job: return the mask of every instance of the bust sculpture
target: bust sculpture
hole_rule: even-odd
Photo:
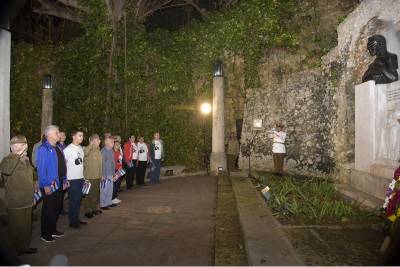
[[[396,55],[391,53],[387,51],[386,40],[384,36],[380,35],[374,35],[369,37],[367,46],[369,52],[371,56],[377,56],[373,63],[370,64],[367,70],[363,76],[362,81],[365,82],[370,80],[374,80],[376,84],[384,84],[391,83],[398,80],[398,75],[397,71],[398,67],[398,60]]]

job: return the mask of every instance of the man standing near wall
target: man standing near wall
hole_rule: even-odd
[[[65,142],[66,140],[66,135],[64,131],[60,131],[59,134],[59,139],[60,139],[58,143],[58,146],[61,150],[62,152],[67,146]]]
[[[277,128],[272,130],[273,134],[273,146],[272,150],[273,154],[274,167],[276,174],[282,176],[283,174],[284,156],[285,158],[286,154],[285,142],[287,134],[283,131],[284,127],[285,126],[281,123],[277,123],[276,127]]]
[[[69,226],[73,228],[80,228],[80,224],[87,224],[87,222],[84,222],[79,219],[79,213],[82,195],[82,188],[84,183],[83,166],[84,152],[81,144],[83,140],[83,132],[79,130],[72,130],[72,138],[73,140],[71,144],[67,146],[64,150],[65,159],[67,167],[67,176],[70,186],[68,194],[69,198]]]
[[[33,205],[32,192],[34,191],[33,176],[33,168],[31,165],[27,156],[28,145],[25,136],[19,135],[11,138],[11,153],[0,162],[0,168],[1,174],[0,182],[5,182],[5,197],[8,221],[8,235],[18,254],[30,254],[38,252],[36,248],[30,248],[32,232],[32,209]]]
[[[102,178],[100,184],[100,208],[107,211],[112,204],[113,182],[112,179],[115,173],[115,165],[114,156],[113,152],[114,140],[112,136],[107,136],[104,140],[105,145],[101,151],[102,159]]]
[[[100,182],[102,175],[102,156],[99,148],[101,141],[99,135],[93,134],[89,139],[90,144],[84,148],[84,155],[85,153],[84,162],[84,177],[89,180],[91,184],[91,188],[88,194],[84,199],[83,203],[84,205],[85,215],[87,218],[91,218],[95,215],[101,214],[101,210],[98,209],[100,192]]]
[[[164,159],[164,146],[163,142],[160,138],[160,134],[161,133],[157,132],[154,134],[154,138],[150,146],[151,165],[150,174],[150,179],[151,183],[155,184],[160,183],[160,174],[161,164]]]
[[[59,173],[62,174],[61,178],[65,178],[66,176],[66,169],[65,158],[63,152],[64,150],[67,146],[65,143],[66,137],[65,132],[61,131],[59,133],[59,141],[57,144],[57,149],[59,149],[60,150],[56,152],[59,154],[63,157],[64,160],[61,162],[60,160],[61,165],[58,166],[59,170]],[[61,215],[65,215],[68,214],[64,209],[64,202],[66,190],[62,190],[61,193],[61,200],[60,213]],[[60,152],[61,152],[63,153],[59,153]],[[61,171],[60,169],[61,167]]]
[[[45,130],[45,134],[46,138],[42,144],[37,150],[36,161],[38,176],[39,186],[42,192],[43,197],[43,201],[41,219],[41,232],[42,240],[46,242],[52,242],[56,240],[54,238],[63,236],[64,234],[56,229],[60,209],[61,197],[61,190],[65,190],[68,186],[68,182],[65,178],[63,179],[61,171],[58,167],[64,159],[59,152],[61,152],[57,147],[57,143],[59,140],[59,128],[54,125],[50,125]]]
[[[34,144],[32,151],[32,155],[31,160],[32,164],[35,168],[37,167],[36,164],[36,153],[38,149],[42,144],[45,139],[46,139],[45,134],[43,134],[41,138],[42,139],[38,141],[38,142]]]

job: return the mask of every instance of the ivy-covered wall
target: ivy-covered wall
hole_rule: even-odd
[[[264,63],[259,66],[260,88],[246,91],[246,104],[244,114],[244,130],[241,141],[246,146],[255,134],[252,126],[253,118],[263,119],[264,129],[256,136],[252,160],[254,168],[273,170],[272,151],[272,142],[267,133],[279,120],[285,124],[288,135],[287,145],[286,170],[295,173],[318,175],[328,175],[338,178],[342,182],[347,182],[354,164],[355,134],[355,102],[354,87],[362,82],[362,77],[373,58],[367,52],[367,37],[377,34],[387,35],[400,26],[400,1],[390,0],[384,6],[380,0],[370,0],[343,6],[344,1],[328,1],[320,0],[315,7],[317,17],[312,17],[313,9],[308,9],[311,13],[309,23],[304,24],[297,51],[277,49],[269,50]],[[318,31],[323,38],[313,34],[318,32],[312,28],[318,24],[312,20],[324,22]],[[246,168],[248,161],[247,157],[241,156],[240,165]],[[325,42],[332,39],[331,43]]]
[[[160,131],[166,144],[167,164],[182,164],[190,168],[200,168],[202,164],[202,156],[205,151],[209,154],[211,125],[210,118],[202,118],[198,110],[199,103],[205,99],[211,100],[212,65],[218,58],[228,63],[233,58],[238,58],[242,63],[241,70],[237,72],[227,64],[228,90],[232,91],[232,100],[246,88],[258,87],[260,82],[258,69],[265,52],[272,47],[296,47],[299,28],[295,20],[300,0],[253,0],[241,1],[232,8],[211,13],[205,22],[195,22],[179,31],[173,32],[164,31],[146,32],[142,24],[129,13],[120,22],[115,33],[110,26],[103,1],[87,0],[81,2],[90,7],[91,13],[83,18],[84,35],[57,46],[51,45],[14,44],[12,49],[11,114],[12,134],[26,134],[31,145],[40,139],[41,78],[44,73],[51,73],[54,77],[54,123],[68,132],[73,128],[80,127],[89,135],[94,132],[101,133],[108,131],[122,135],[124,139],[130,134],[144,134],[148,140],[154,131]],[[234,73],[243,77],[232,79]],[[242,104],[233,102],[232,107]],[[244,83],[234,83],[235,79]]]

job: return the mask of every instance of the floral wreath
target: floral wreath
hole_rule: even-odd
[[[389,185],[389,186],[386,192],[386,196],[385,201],[383,205],[383,209],[385,210],[386,216],[389,221],[393,223],[400,217],[400,166],[395,170],[393,179]]]

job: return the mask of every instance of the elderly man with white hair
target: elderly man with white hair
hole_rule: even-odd
[[[51,242],[55,241],[55,238],[62,237],[64,234],[56,229],[56,227],[59,215],[61,200],[61,191],[66,189],[69,185],[66,176],[66,170],[60,166],[65,166],[64,156],[61,151],[57,146],[57,142],[59,141],[59,129],[56,125],[51,125],[46,128],[45,133],[46,139],[38,149],[36,156],[36,162],[39,184],[43,197],[43,202],[41,220],[41,237],[44,242]]]
[[[33,181],[33,168],[27,156],[28,145],[25,136],[21,135],[17,135],[11,139],[11,153],[2,160],[0,164],[1,180],[5,188],[5,202],[7,211],[8,227],[8,235],[10,240],[18,254],[34,253],[38,252],[36,248],[30,248],[32,229],[32,208],[34,204],[33,199],[34,186]]]

